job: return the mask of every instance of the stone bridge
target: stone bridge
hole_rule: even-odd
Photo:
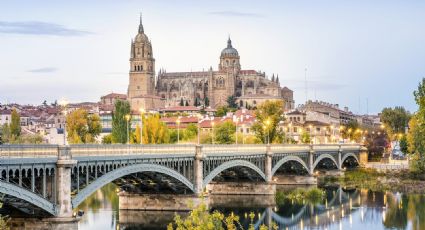
[[[75,208],[90,195],[108,183],[144,183],[136,175],[143,173],[149,173],[148,181],[161,180],[161,183],[172,183],[167,179],[157,178],[157,175],[165,175],[169,178],[182,184],[189,193],[200,194],[211,181],[221,173],[235,167],[247,169],[267,183],[272,183],[272,177],[284,163],[292,161],[298,162],[311,176],[321,160],[327,159],[331,161],[340,169],[345,160],[350,157],[357,161],[361,165],[367,162],[367,150],[359,145],[345,145],[195,145],[76,145],[66,146],[44,145],[0,145],[0,192],[3,196],[3,202],[23,211],[36,214],[41,211],[51,216],[60,217],[72,217],[73,208]],[[27,208],[30,203],[31,209]]]

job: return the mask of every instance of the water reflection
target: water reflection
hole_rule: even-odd
[[[216,200],[226,202],[211,202],[211,208],[226,213],[233,213],[241,216],[241,223],[246,227],[250,224],[249,214],[252,210],[255,214],[255,226],[262,224],[269,224],[273,221],[278,224],[279,229],[363,229],[409,229],[418,230],[425,229],[425,195],[404,195],[399,193],[385,192],[375,192],[364,190],[346,190],[339,188],[327,188],[324,200],[316,204],[312,204],[306,201],[296,202],[287,199],[272,206],[270,200],[253,197],[221,197]],[[116,194],[116,188],[113,184],[109,184],[88,198],[79,208],[86,212],[79,224],[79,229],[166,229],[167,224],[173,220],[175,212],[145,211],[135,211],[119,210],[118,198]],[[265,200],[262,206],[260,200]],[[184,216],[186,213],[178,213]]]

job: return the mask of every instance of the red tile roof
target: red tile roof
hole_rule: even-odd
[[[194,106],[174,106],[176,107],[171,107],[160,109],[160,111],[165,112],[173,112],[190,111],[200,111],[200,109]]]

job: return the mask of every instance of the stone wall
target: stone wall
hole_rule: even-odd
[[[274,195],[276,190],[275,184],[271,184],[263,182],[232,182],[222,183],[212,182],[206,186],[206,191],[207,189],[208,194],[215,195],[270,195]]]
[[[124,192],[119,192],[119,203],[120,209],[131,210],[162,210],[166,211],[183,210],[191,210],[191,206],[200,204],[202,199],[192,194],[190,195],[163,194],[132,194]]]

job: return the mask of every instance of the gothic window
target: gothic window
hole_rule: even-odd
[[[134,66],[134,71],[137,71],[137,66]]]
[[[143,71],[143,65],[140,66],[140,71]]]
[[[240,107],[243,107],[243,101],[241,99],[239,105],[240,103]]]
[[[216,86],[221,88],[224,87],[225,87],[225,82],[223,78],[224,77],[219,77],[216,81]]]
[[[226,66],[229,66],[229,62],[230,61],[226,60]]]
[[[233,60],[233,64],[237,63],[235,62],[237,61]]]

